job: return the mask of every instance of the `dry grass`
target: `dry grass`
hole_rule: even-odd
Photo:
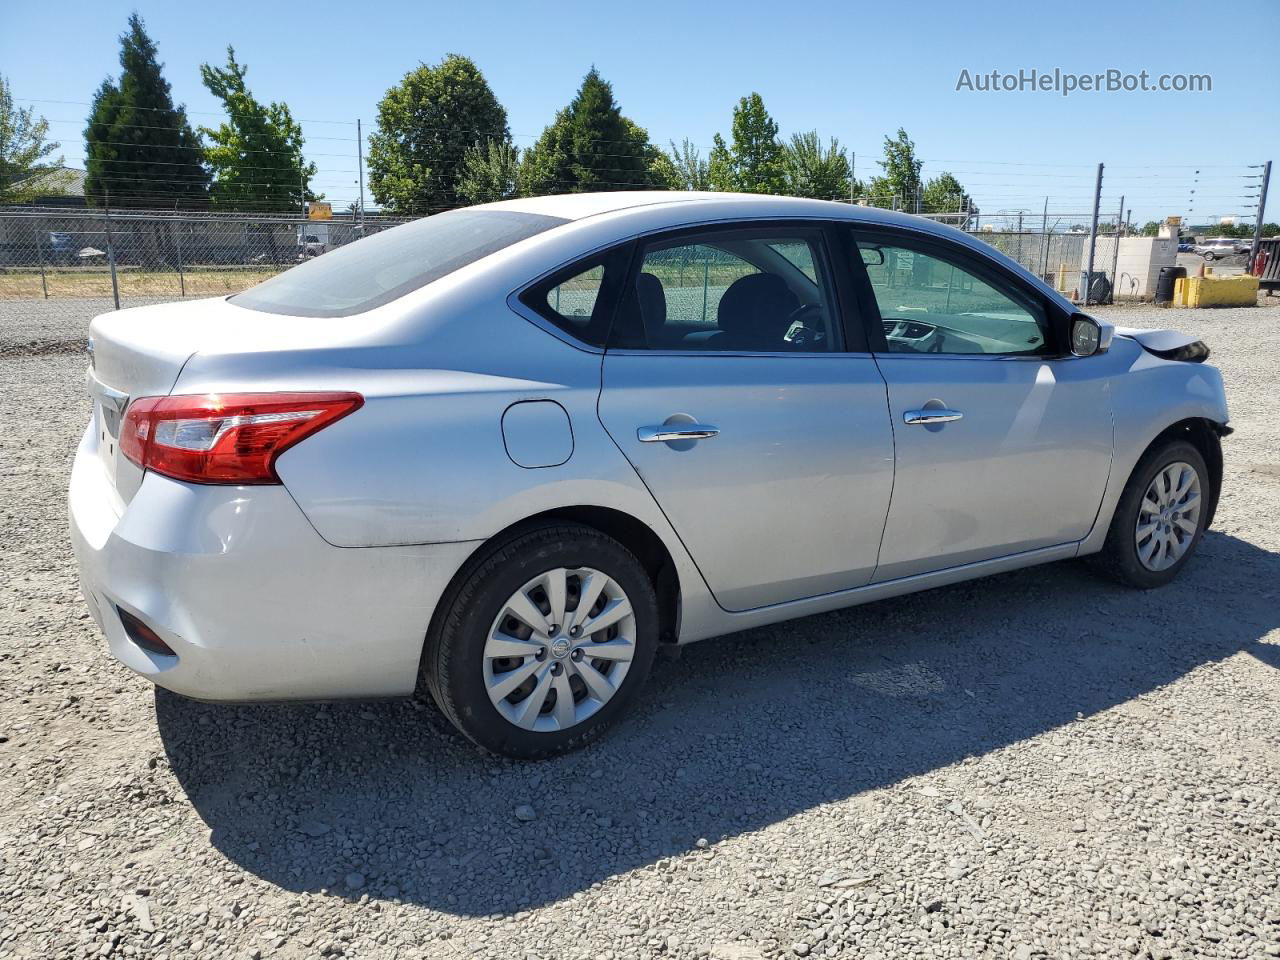
[[[117,276],[121,297],[190,297],[213,296],[239,292],[281,271],[273,268],[252,267],[196,270],[187,272],[181,277],[174,271],[119,270]],[[111,276],[107,270],[70,270],[46,269],[43,279],[39,271],[14,271],[0,272],[0,300],[107,298],[112,296]]]

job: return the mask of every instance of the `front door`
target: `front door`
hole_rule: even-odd
[[[1064,357],[1054,345],[1046,305],[1029,286],[957,245],[891,235],[859,234],[858,246],[874,304],[883,338],[872,346],[887,384],[897,454],[894,490],[875,579],[882,581],[1080,540],[1094,525],[1110,468],[1112,452],[1112,411],[1105,365],[1092,358]]]
[[[830,279],[821,229],[793,225],[771,229],[719,229],[651,241],[643,247],[614,329],[621,332],[605,355],[599,411],[602,423],[649,488],[723,607],[738,611],[865,585],[874,571],[892,484],[893,447],[884,382],[868,352],[848,352]]]

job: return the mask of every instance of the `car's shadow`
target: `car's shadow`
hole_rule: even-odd
[[[159,727],[172,769],[224,855],[250,872],[287,889],[402,899],[456,914],[507,913],[569,896],[602,879],[708,841],[757,829],[819,804],[847,797],[1019,741],[1166,685],[1200,665],[1245,651],[1278,668],[1280,648],[1258,642],[1280,623],[1280,555],[1213,532],[1177,584],[1147,594],[1105,584],[1074,563],[1057,564],[757,630],[690,647],[678,661],[661,660],[632,717],[586,751],[538,764],[516,764],[483,756],[457,736],[433,708],[416,702],[238,707],[199,704],[161,691],[155,700]],[[512,812],[522,802],[534,806],[537,819],[522,823]]]

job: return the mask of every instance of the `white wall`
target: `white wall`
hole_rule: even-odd
[[[1117,298],[1153,297],[1161,266],[1176,264],[1177,240],[1169,237],[1124,237],[1119,239],[1118,256],[1114,250],[1115,239],[1100,236],[1095,253],[1094,271],[1104,271],[1113,285],[1113,296]],[[1111,264],[1115,257],[1114,272]],[[1081,272],[1086,268],[1082,261]]]

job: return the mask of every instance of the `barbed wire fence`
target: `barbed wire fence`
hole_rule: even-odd
[[[325,125],[306,139],[320,144],[320,151],[254,157],[254,167],[266,175],[316,160],[319,170],[306,189],[331,197],[332,220],[308,220],[305,200],[290,208],[264,196],[225,213],[212,198],[177,209],[160,209],[182,183],[157,183],[133,190],[125,209],[72,205],[74,197],[57,206],[0,206],[0,323],[11,315],[83,322],[98,312],[149,303],[234,293],[283,270],[364,236],[442,209],[415,205],[389,213],[368,209],[365,201],[367,138],[360,121],[310,120],[303,125]],[[835,201],[893,208],[952,225],[1001,251],[1068,297],[1086,304],[1132,295],[1139,288],[1120,266],[1123,240],[1135,234],[1131,208],[1180,216],[1185,224],[1213,222],[1220,214],[1262,218],[1269,163],[1137,164],[1094,170],[1060,163],[923,157],[930,169],[952,173],[982,205],[966,199],[961,209],[934,209],[920,196],[830,197]],[[126,161],[117,160],[99,178],[110,188],[128,183]],[[642,188],[633,171],[618,169],[604,187],[621,190]],[[83,121],[55,116],[49,123],[82,126]],[[34,103],[89,106],[71,101],[30,100]],[[436,180],[451,179],[451,170],[434,173]],[[859,149],[850,153],[853,158],[879,152]],[[513,139],[537,140],[534,134],[516,134]],[[573,189],[567,184],[551,184],[552,189]]]

